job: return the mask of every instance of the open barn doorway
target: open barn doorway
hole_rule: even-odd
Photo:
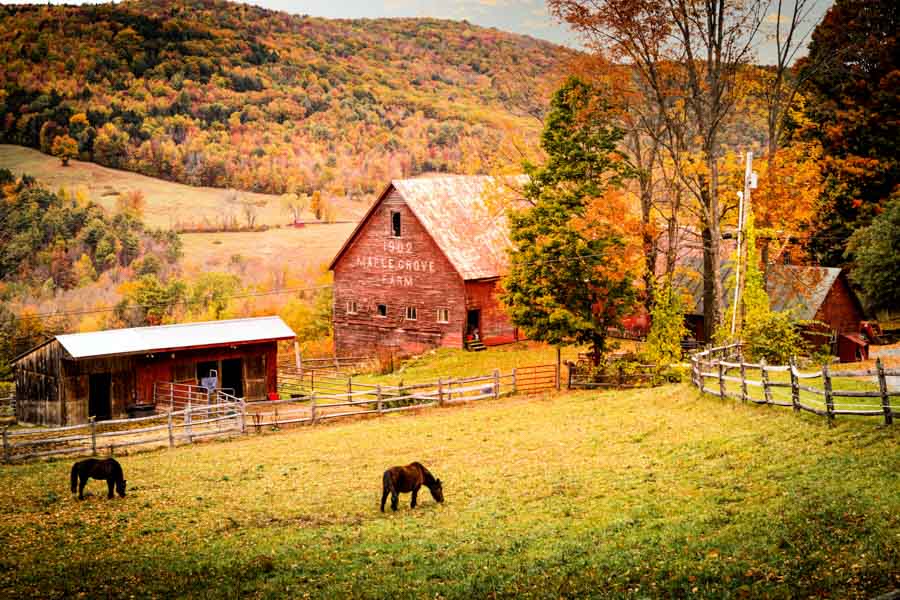
[[[90,375],[89,388],[89,397],[88,408],[89,416],[93,416],[98,421],[111,419],[111,373],[98,373]]]
[[[222,360],[221,387],[226,390],[234,390],[233,392],[236,397],[241,398],[244,396],[243,385],[243,362],[241,358],[235,358]]]

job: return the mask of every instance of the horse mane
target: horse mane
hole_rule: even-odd
[[[429,488],[435,484],[435,479],[428,469],[418,462],[414,462],[410,465],[420,469],[423,475],[423,483]]]

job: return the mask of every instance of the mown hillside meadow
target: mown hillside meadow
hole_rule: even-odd
[[[218,0],[148,2],[139,0],[100,6],[0,6],[0,141],[28,146],[50,153],[55,138],[67,135],[77,142],[77,158],[183,183],[273,193],[323,191],[334,197],[368,197],[391,178],[433,171],[462,171],[493,162],[514,139],[536,141],[545,104],[573,53],[547,42],[460,22],[429,19],[380,19],[334,20],[294,15]]]
[[[774,598],[817,597],[868,598],[900,586],[900,486],[898,429],[843,418],[830,430],[824,420],[701,397],[683,385],[649,390],[521,398],[251,436],[237,440],[121,457],[130,487],[127,498],[107,501],[102,481],[89,484],[90,497],[80,503],[68,494],[69,461],[4,467],[0,472],[0,544],[0,587],[14,597],[101,596],[455,598],[484,597],[639,597]],[[419,507],[410,511],[406,495],[397,514],[378,512],[383,469],[419,459],[444,480],[446,503],[437,506],[423,489]]]

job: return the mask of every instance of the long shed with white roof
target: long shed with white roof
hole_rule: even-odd
[[[68,425],[84,423],[91,417],[101,420],[125,416],[133,407],[154,405],[154,387],[160,383],[199,384],[214,373],[216,387],[233,391],[234,395],[248,399],[262,399],[277,391],[277,342],[294,338],[295,334],[278,316],[110,330],[56,336],[16,358],[13,362],[16,385],[16,415],[19,422],[46,425]]]

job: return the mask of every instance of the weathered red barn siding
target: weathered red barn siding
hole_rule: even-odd
[[[465,283],[467,310],[480,309],[480,337],[484,344],[489,346],[513,342],[518,339],[517,330],[511,324],[508,315],[498,297],[499,289],[499,278],[489,280],[469,281]]]
[[[153,403],[153,387],[156,382],[177,382],[198,385],[195,367],[197,363],[217,361],[236,358],[242,359],[242,377],[244,389],[244,397],[248,400],[262,400],[271,392],[277,392],[277,342],[238,345],[234,347],[223,347],[176,351],[172,353],[158,353],[151,357],[136,358],[137,394],[137,404]]]
[[[860,323],[863,319],[862,309],[842,273],[835,281],[829,290],[823,303],[815,315],[815,319],[827,324],[829,328],[839,333],[859,333]]]
[[[370,216],[353,241],[334,266],[334,301],[333,314],[335,346],[338,355],[369,354],[381,347],[412,354],[434,346],[462,347],[466,313],[466,288],[462,279],[396,190],[392,190]],[[399,211],[401,215],[401,238],[391,236],[391,211]],[[437,323],[438,308],[449,309],[448,323]],[[417,318],[414,322],[406,319],[406,307],[416,307]],[[347,309],[349,301],[357,302],[357,314],[348,314]],[[376,314],[378,304],[387,305],[387,315],[382,317]]]

